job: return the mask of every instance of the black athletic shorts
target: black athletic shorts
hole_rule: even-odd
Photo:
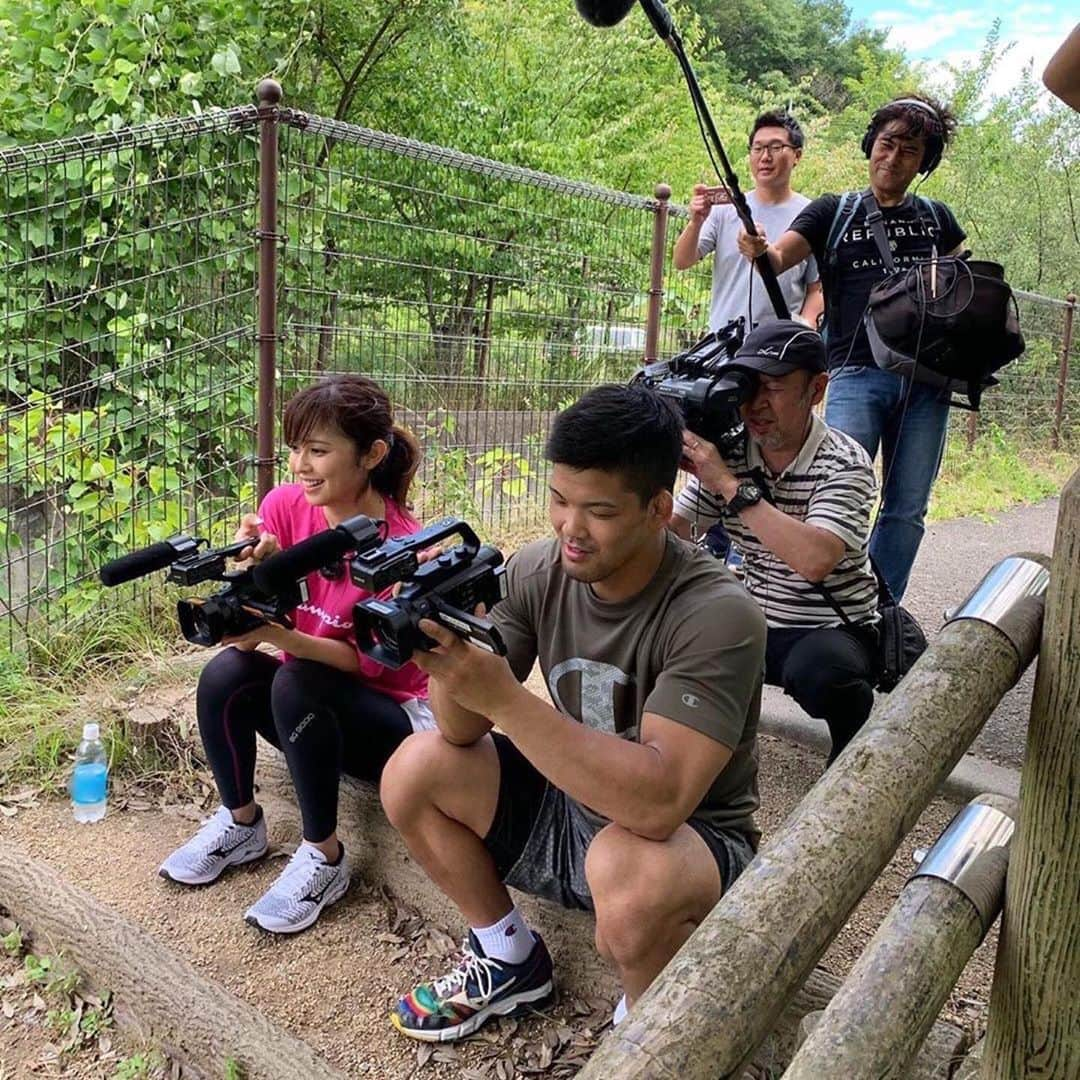
[[[500,781],[498,801],[493,822],[484,842],[495,862],[500,877],[507,885],[571,908],[594,910],[584,871],[585,854],[599,827],[584,813],[581,806],[547,781],[505,735],[492,733],[500,763]],[[751,837],[742,831],[717,827],[706,820],[692,817],[686,822],[703,840],[716,861],[725,893],[756,853]]]

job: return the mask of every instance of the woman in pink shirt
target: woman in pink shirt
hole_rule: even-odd
[[[277,880],[245,914],[247,922],[271,932],[290,933],[309,927],[325,907],[343,896],[349,884],[348,862],[336,833],[339,776],[343,772],[376,784],[392,751],[413,731],[435,726],[427,701],[427,678],[412,663],[391,671],[359,652],[353,630],[353,605],[370,594],[353,586],[344,562],[307,575],[308,600],[292,612],[294,630],[268,624],[228,643],[201,671],[197,693],[197,713],[201,736],[223,804],[194,837],[164,860],[160,876],[191,886],[211,883],[228,867],[258,859],[268,851],[264,813],[253,797],[257,733],[283,751],[295,786],[302,817],[303,841]],[[414,533],[421,527],[406,509],[408,488],[421,459],[417,442],[394,422],[389,398],[375,382],[360,375],[328,377],[296,394],[287,404],[283,424],[294,482],[278,486],[267,495],[256,514],[245,515],[236,539],[252,538],[252,546],[241,554],[260,560],[359,514],[385,521],[388,537]],[[277,654],[255,649],[260,642],[276,647]]]

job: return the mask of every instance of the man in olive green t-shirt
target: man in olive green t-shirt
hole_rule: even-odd
[[[390,1019],[403,1034],[434,1042],[465,1037],[492,1016],[542,1001],[552,990],[552,963],[540,936],[528,929],[505,885],[596,912],[598,948],[616,967],[630,1003],[640,995],[748,863],[757,847],[756,737],[766,627],[760,609],[720,563],[667,531],[682,443],[682,421],[668,403],[642,387],[602,386],[557,416],[546,447],[552,470],[549,511],[556,538],[528,545],[509,562],[507,598],[491,612],[508,650],[505,658],[476,649],[434,622],[421,625],[441,646],[414,659],[430,676],[431,700],[439,730],[408,737],[387,765],[380,784],[384,807],[418,862],[468,919],[470,930],[459,966],[401,997]],[[521,686],[538,659],[554,706]]]

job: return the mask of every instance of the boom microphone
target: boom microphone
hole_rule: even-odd
[[[575,5],[580,15],[591,25],[604,28],[614,26],[626,16],[634,5],[635,0],[592,0],[575,0]]]
[[[757,232],[751,211],[726,154],[698,81],[670,15],[661,0],[640,0],[641,5],[658,35],[669,47],[677,58],[687,84],[709,156],[731,197],[731,202],[739,219],[749,234]],[[591,25],[602,27],[614,26],[626,16],[634,5],[632,0],[574,0],[578,13]],[[774,269],[766,253],[754,259],[777,319],[787,319],[791,317]]]
[[[574,0],[579,13],[590,25],[605,28],[614,26],[626,16],[634,5],[634,0]],[[665,42],[671,37],[673,30],[673,23],[670,15],[660,0],[641,0],[641,5],[657,33]]]
[[[117,586],[160,569],[166,568],[179,559],[187,550],[191,550],[190,543],[185,547],[177,545],[169,541],[161,541],[141,550],[129,553],[109,562],[99,569],[100,582],[109,587]]]
[[[336,562],[349,552],[362,552],[379,545],[381,538],[380,525],[365,515],[358,515],[332,528],[316,534],[293,546],[268,558],[253,568],[252,578],[257,588],[265,594],[273,596],[285,591],[296,582],[311,573]]]

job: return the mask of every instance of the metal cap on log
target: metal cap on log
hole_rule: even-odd
[[[784,1075],[784,1080],[816,1080],[823,1076],[841,1076],[848,1080],[878,1080],[911,1076],[911,1065],[964,967],[1001,909],[1016,802],[996,795],[983,795],[956,815],[932,847],[825,1010],[812,1027]]]
[[[990,795],[983,795],[959,811],[923,859],[911,878],[934,877],[949,883],[970,900],[979,916],[984,932],[992,925],[1000,909],[1008,856],[1008,847],[1015,828],[1016,808],[1014,801]]]
[[[1032,604],[1038,604],[1040,609],[1049,585],[1049,570],[1045,562],[1025,554],[1017,554],[1002,560],[986,575],[962,603],[949,616],[946,624],[966,619],[975,619],[996,627],[1010,639],[1019,652],[1026,651],[1026,644],[1016,640],[1016,636],[1030,622],[1024,616]]]

